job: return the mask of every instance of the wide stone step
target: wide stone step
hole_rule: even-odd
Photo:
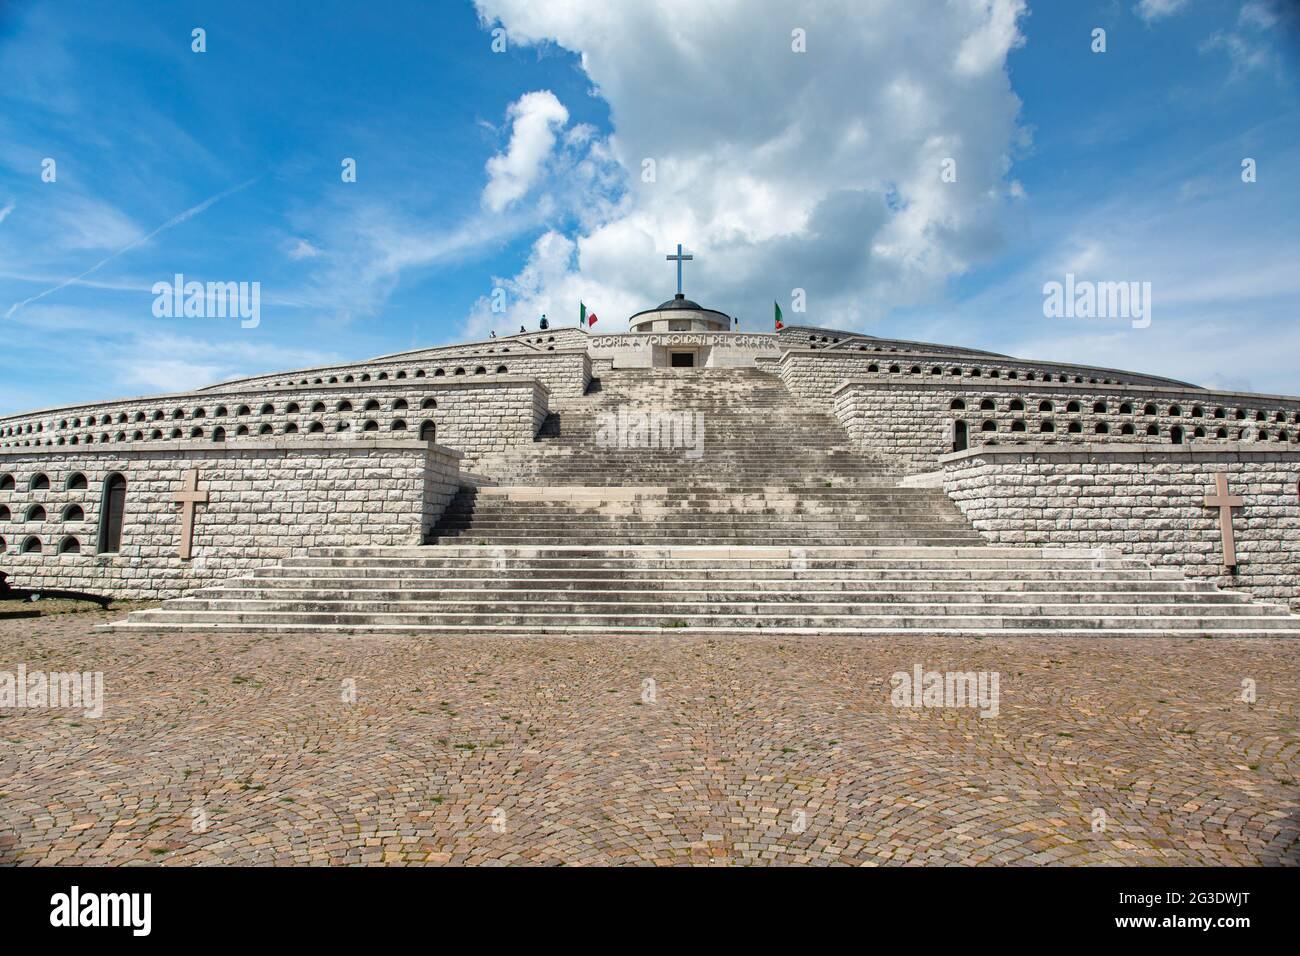
[[[952,508],[951,503],[939,488],[911,489],[882,484],[870,485],[850,485],[832,482],[813,489],[802,490],[779,484],[729,485],[725,487],[695,484],[678,487],[667,485],[648,486],[563,484],[546,485],[508,485],[482,488],[457,499],[472,503],[484,503],[521,505],[591,500],[633,500],[672,506],[693,505],[700,506],[734,502],[757,502],[761,501],[852,505],[856,504],[887,505],[940,505]]]
[[[1094,561],[1084,558],[1044,558],[1039,560],[991,557],[950,558],[938,561],[908,555],[869,557],[830,557],[811,554],[748,558],[733,558],[723,555],[604,555],[588,553],[580,556],[544,552],[532,555],[492,554],[493,548],[478,547],[475,554],[421,556],[410,558],[363,555],[340,557],[303,556],[285,559],[280,565],[257,569],[256,573],[269,573],[278,569],[332,568],[337,569],[491,569],[498,573],[521,568],[577,571],[599,569],[638,574],[656,571],[691,574],[714,570],[729,574],[766,570],[792,575],[815,575],[827,572],[870,575],[881,571],[946,572],[965,573],[974,570],[991,571],[1010,576],[1020,572],[1037,571],[1099,572],[1120,570],[1147,573],[1154,571],[1131,559]],[[441,551],[452,546],[438,546],[428,551]],[[1162,573],[1176,575],[1176,571],[1166,568]]]
[[[905,559],[939,563],[954,559],[1017,562],[1017,566],[1040,566],[1040,560],[1062,561],[1091,566],[1098,560],[1113,561],[1119,566],[1139,568],[1149,567],[1144,562],[1123,556],[1118,550],[1059,547],[987,545],[944,547],[819,546],[796,551],[784,546],[731,548],[708,546],[619,546],[570,544],[562,547],[522,547],[501,551],[469,545],[432,546],[418,545],[341,547],[333,546],[315,546],[307,549],[305,554],[286,558],[286,562],[324,558],[365,558],[438,560],[483,557],[547,558],[552,557],[598,560],[680,560],[769,561],[800,557],[810,561],[833,560],[888,560]]]
[[[574,443],[558,444],[551,440],[513,448],[501,456],[517,462],[529,461],[561,467],[580,460],[611,468],[625,465],[700,468],[712,462],[733,466],[739,471],[767,472],[780,471],[795,474],[802,483],[816,476],[815,465],[833,464],[846,470],[875,474],[899,473],[897,466],[861,459],[849,449],[802,447],[788,443],[767,447],[748,445],[743,449],[729,449],[710,444],[649,449],[624,449],[602,446],[596,443]],[[797,458],[775,458],[776,455],[801,456]]]
[[[1281,607],[1251,603],[1241,595],[1106,551],[978,546],[937,548],[621,547],[533,546],[510,549],[465,546],[337,549],[322,548],[152,610],[136,612],[122,626],[128,629],[202,629],[334,633],[646,633],[1045,634],[1150,635],[1161,634],[1259,636],[1300,633],[1300,620]]]
[[[455,501],[448,509],[449,514],[531,517],[540,514],[569,512],[583,514],[618,508],[624,512],[660,516],[700,517],[713,514],[762,515],[820,515],[828,517],[896,514],[900,516],[920,518],[939,515],[964,520],[959,512],[946,503],[932,499],[874,498],[800,498],[790,495],[763,495],[708,498],[632,498],[609,495],[589,494],[562,499],[527,500],[523,491],[509,497],[482,497]]]
[[[927,630],[936,628],[989,629],[1013,628],[1025,629],[1066,627],[1081,630],[1096,630],[1152,627],[1158,619],[1161,631],[1209,631],[1246,626],[1256,630],[1296,630],[1300,625],[1291,615],[1245,617],[1233,614],[1209,614],[1181,617],[1141,614],[1072,615],[1064,612],[1011,614],[1004,609],[989,614],[815,614],[789,613],[778,607],[762,613],[709,615],[669,613],[659,623],[661,627],[721,627],[763,629],[770,627],[827,628],[865,628],[887,630]],[[190,624],[235,623],[245,626],[291,624],[416,627],[430,625],[453,625],[472,630],[486,626],[602,625],[614,628],[644,626],[645,616],[623,612],[605,614],[560,612],[518,613],[358,613],[318,611],[194,611],[157,609],[134,612],[132,619],[138,623],[176,621]]]
[[[701,447],[693,434],[688,436],[690,442],[671,433],[658,439],[626,437],[622,446],[616,440],[608,445],[597,430],[562,430],[559,434],[541,438],[535,443],[543,449],[561,450],[568,448],[612,455],[640,456],[649,458],[658,455],[681,454],[686,447],[692,450]],[[778,437],[752,437],[723,440],[709,436],[707,420],[702,447],[706,450],[759,461],[759,452],[808,451],[812,456],[829,457],[837,454],[848,455],[854,451],[842,434],[827,430],[815,435],[800,431],[798,440],[783,440]],[[882,463],[854,456],[853,460],[865,466],[880,467]],[[658,445],[646,446],[645,441],[657,441]]]
[[[869,478],[898,477],[897,469],[863,464],[847,458],[804,455],[797,465],[780,465],[774,457],[741,458],[724,454],[715,449],[706,449],[703,454],[687,456],[680,453],[661,453],[651,457],[634,457],[622,453],[580,448],[551,449],[535,448],[527,460],[539,471],[545,470],[557,473],[601,474],[634,472],[631,484],[640,483],[635,476],[654,471],[667,474],[681,473],[684,480],[698,473],[706,473],[722,468],[738,479],[761,480],[771,475],[787,476],[791,482],[807,482],[811,476],[822,477],[824,468],[831,475],[858,476]],[[766,452],[769,456],[802,454],[799,450],[787,448]]]
[[[594,504],[587,508],[557,507],[511,510],[487,508],[469,513],[455,509],[444,516],[446,521],[530,522],[540,520],[586,523],[614,520],[629,522],[656,522],[699,525],[701,521],[728,521],[759,524],[798,521],[816,522],[831,529],[840,526],[850,527],[875,522],[941,522],[958,523],[962,520],[959,516],[916,509],[910,510],[863,509],[855,513],[837,510],[719,509],[649,509],[618,503]]]
[[[863,458],[843,436],[807,436],[799,441],[765,441],[757,439],[725,444],[709,439],[706,432],[704,443],[680,441],[672,445],[667,438],[657,447],[620,447],[614,444],[606,445],[591,435],[564,435],[539,438],[530,446],[512,448],[508,453],[522,458],[526,455],[534,458],[551,457],[560,458],[576,454],[592,455],[608,461],[633,460],[651,462],[673,460],[699,461],[702,456],[714,456],[747,463],[764,463],[763,454],[803,454],[811,461],[834,460],[850,466],[879,471],[898,470],[896,465],[877,459]],[[788,466],[792,461],[768,460],[768,466]]]
[[[475,497],[456,498],[453,506],[534,509],[541,507],[587,505],[618,501],[667,510],[728,508],[737,506],[834,508],[847,511],[859,508],[893,508],[921,510],[938,507],[946,512],[954,506],[941,494],[904,494],[891,488],[871,489],[827,488],[818,493],[803,495],[777,488],[757,488],[746,491],[712,491],[699,488],[677,492],[646,494],[631,493],[621,486],[571,486],[547,485],[481,489]]]
[[[763,441],[726,445],[709,440],[707,433],[704,442],[678,440],[672,444],[667,438],[657,447],[620,447],[614,444],[606,445],[589,436],[560,436],[539,438],[530,446],[517,446],[506,452],[521,461],[525,455],[536,460],[547,459],[562,461],[568,457],[580,455],[604,462],[682,462],[694,464],[711,458],[760,467],[788,467],[799,462],[794,459],[764,459],[764,455],[803,455],[809,463],[835,462],[849,468],[881,472],[898,471],[897,465],[882,461],[863,458],[846,442],[822,438],[793,442]],[[804,471],[805,478],[813,473]]]
[[[960,513],[936,506],[929,501],[814,501],[797,502],[793,499],[766,498],[667,502],[630,499],[592,497],[565,501],[530,502],[519,500],[495,499],[458,503],[448,509],[447,515],[463,517],[506,517],[524,519],[550,515],[584,517],[607,515],[672,519],[698,519],[712,516],[777,517],[809,516],[825,520],[882,517],[896,517],[907,520],[922,520],[941,517],[965,521]]]
[[[1180,580],[1126,580],[1085,581],[1053,579],[1007,582],[992,577],[986,580],[940,579],[862,581],[859,577],[841,579],[786,577],[766,579],[721,575],[713,580],[681,576],[658,579],[627,575],[606,578],[538,576],[502,577],[493,571],[454,577],[413,575],[374,577],[265,576],[245,578],[192,592],[205,597],[268,594],[327,599],[344,592],[382,595],[391,599],[457,590],[482,590],[486,588],[593,593],[608,591],[671,592],[683,594],[711,593],[721,591],[773,594],[918,595],[1049,593],[1066,600],[1096,596],[1098,600],[1118,599],[1125,594],[1141,595],[1199,593],[1199,600],[1230,602],[1248,600],[1242,593],[1217,591],[1211,583]]]
[[[147,634],[159,632],[206,632],[238,634],[251,631],[319,636],[344,636],[356,634],[387,634],[407,636],[465,635],[523,637],[537,636],[594,637],[656,637],[668,634],[694,637],[767,636],[850,636],[892,638],[908,636],[963,637],[1037,637],[1160,638],[1170,636],[1170,631],[1148,621],[1144,625],[1100,627],[1047,626],[1043,621],[1030,628],[1019,626],[993,627],[986,621],[975,627],[935,627],[901,630],[896,626],[873,628],[860,626],[830,627],[825,625],[806,627],[731,625],[638,624],[614,627],[607,623],[588,625],[553,623],[534,625],[479,623],[470,628],[462,624],[373,624],[352,625],[309,623],[270,624],[227,621],[198,623],[180,619],[141,622],[129,620],[101,626],[106,629]],[[1291,635],[1274,627],[1257,628],[1247,625],[1188,632],[1186,636],[1226,638],[1266,638]]]
[[[777,447],[806,447],[822,454],[852,448],[851,443],[838,424],[812,427],[796,420],[784,419],[772,422],[772,427],[756,430],[750,421],[698,407],[687,412],[704,414],[704,444],[744,451],[754,446]],[[573,413],[562,413],[557,425],[538,436],[540,440],[555,443],[566,441],[617,451],[639,452],[664,450],[671,441],[697,440],[696,434],[669,427],[666,431],[661,424],[657,432],[632,421],[631,415],[616,409],[600,409],[576,419]],[[601,418],[601,424],[597,424],[597,416],[605,416],[613,412],[613,426],[619,430],[622,418],[629,426],[623,434],[610,434],[603,423],[612,419]],[[646,411],[647,418],[657,410],[662,423],[667,420],[664,409]],[[746,438],[752,439],[753,444],[746,444]],[[672,410],[676,415],[684,410]]]
[[[498,570],[488,567],[463,569],[337,568],[308,568],[296,569],[263,568],[245,580],[267,587],[282,586],[282,582],[311,582],[310,587],[341,588],[357,582],[368,582],[375,587],[432,587],[454,575],[467,588],[502,581],[528,581],[541,588],[561,574],[574,587],[615,589],[632,585],[658,588],[692,586],[707,590],[741,581],[773,587],[798,585],[814,589],[837,590],[854,587],[893,591],[957,590],[988,591],[1001,587],[1008,591],[1061,588],[1088,589],[1128,587],[1137,591],[1148,585],[1200,592],[1216,590],[1210,582],[1187,582],[1172,571],[1074,573],[1058,571],[1021,571],[1010,581],[1005,570],[879,571],[869,574],[853,570],[826,570],[792,573],[790,569],[702,569],[692,572],[670,569],[648,569],[637,572],[606,568],[511,568]]]
[[[924,614],[934,616],[987,613],[1009,616],[1048,614],[1055,616],[1141,615],[1167,617],[1192,617],[1207,614],[1206,605],[1165,601],[1166,595],[1152,595],[1150,600],[1135,600],[1132,594],[1119,595],[1107,600],[1060,599],[1054,595],[1015,594],[996,601],[992,595],[956,594],[945,601],[904,599],[901,595],[865,595],[853,600],[832,599],[809,593],[785,595],[719,594],[689,597],[679,593],[609,592],[595,595],[571,592],[504,592],[487,590],[480,592],[439,595],[405,592],[392,599],[354,593],[324,597],[314,596],[298,599],[265,593],[249,598],[203,597],[179,599],[174,610],[323,612],[328,611],[371,614],[398,613],[528,613],[556,609],[568,614],[687,615],[797,613],[815,616],[852,616],[890,614]],[[1289,617],[1284,608],[1226,601],[1213,603],[1215,616]]]
[[[601,535],[612,543],[632,545],[651,545],[666,542],[684,544],[703,541],[711,541],[718,544],[735,546],[754,545],[763,543],[806,544],[810,545],[825,544],[825,535],[765,534],[717,536],[713,535],[657,535],[647,534]],[[556,545],[572,541],[573,535],[498,535],[471,531],[464,534],[432,535],[430,542],[454,541],[461,537],[484,544],[515,546],[533,543]],[[836,538],[847,543],[866,543],[929,546],[941,546],[960,541],[976,541],[976,537],[958,533],[942,536],[865,534],[858,536],[841,535]]]
[[[830,542],[841,534],[863,534],[875,532],[887,534],[929,533],[958,531],[970,535],[970,529],[945,518],[910,519],[885,516],[862,516],[855,520],[813,515],[767,516],[761,515],[708,515],[709,528],[702,530],[699,521],[675,516],[656,517],[603,514],[589,516],[539,515],[530,520],[524,518],[491,516],[471,519],[455,515],[435,528],[435,533],[475,530],[510,532],[528,529],[592,534],[616,531],[699,534],[713,532],[719,535],[771,531],[785,532],[796,531],[806,534],[825,534]]]
[[[838,454],[834,451],[801,449],[788,443],[766,448],[754,445],[729,450],[707,442],[703,445],[670,447],[654,450],[637,450],[577,444],[559,446],[539,442],[529,449],[529,458],[534,461],[562,465],[569,460],[578,458],[613,467],[625,465],[700,467],[713,462],[759,473],[770,471],[786,471],[800,476],[801,481],[816,473],[807,466],[832,462],[847,470],[881,474],[898,470],[885,465],[868,462],[851,456],[847,450]],[[778,455],[803,455],[804,459],[796,463],[764,457]]]
[[[698,488],[673,484],[677,479],[641,466],[636,484],[611,482],[605,462],[575,461],[571,484],[554,486],[510,483],[490,488],[461,490],[426,537],[430,543],[448,544],[462,541],[503,546],[570,541],[607,544],[710,543],[729,545],[782,544],[800,546],[837,544],[938,546],[957,543],[978,544],[982,539],[939,488],[835,488],[832,481],[822,480],[820,489],[809,487],[807,463],[792,465],[801,476],[787,483],[767,476],[751,487]],[[721,466],[710,460],[706,473],[716,481]]]
[[[621,501],[668,509],[733,507],[737,506],[834,507],[845,509],[864,507],[926,508],[941,507],[946,511],[954,507],[938,489],[922,489],[923,493],[909,493],[890,487],[868,489],[829,487],[805,494],[775,486],[757,486],[748,490],[732,488],[726,490],[699,488],[646,492],[621,486],[548,486],[515,486],[481,489],[476,494],[456,498],[457,503],[472,506],[530,508]]]
[[[336,568],[307,568],[295,569],[262,569],[246,580],[268,587],[282,586],[282,582],[312,582],[311,587],[342,588],[350,583],[368,582],[375,587],[432,587],[454,575],[466,587],[477,587],[504,581],[527,581],[540,588],[560,574],[574,588],[616,589],[630,585],[659,588],[694,586],[705,591],[742,581],[773,587],[798,585],[812,589],[837,590],[854,587],[885,591],[968,590],[984,592],[1001,587],[1008,591],[1065,588],[1084,590],[1126,586],[1137,591],[1148,585],[1200,592],[1214,589],[1210,582],[1186,582],[1173,571],[1075,573],[1059,571],[1021,571],[1010,581],[1005,570],[883,571],[867,574],[852,569],[792,572],[788,569],[702,569],[693,572],[674,569],[647,569],[634,572],[608,568],[512,568],[498,570],[486,567],[464,569]]]
[[[514,470],[495,468],[500,480],[523,485],[535,485],[542,479],[550,486],[580,485],[585,484],[608,487],[622,487],[648,482],[663,484],[670,482],[688,482],[696,487],[716,491],[727,491],[745,484],[779,487],[800,480],[807,473],[769,469],[742,474],[715,463],[710,467],[657,469],[650,467],[602,468],[586,467],[591,460],[583,456],[584,465],[568,469],[533,468]],[[891,487],[897,476],[839,471],[824,469],[820,471],[831,484],[822,487],[865,488]]]
[[[641,467],[672,467],[705,469],[712,464],[733,468],[737,473],[753,472],[756,476],[769,472],[787,472],[803,482],[816,473],[812,468],[818,464],[834,463],[847,472],[859,472],[880,475],[897,470],[844,455],[827,454],[807,454],[795,465],[766,455],[800,455],[802,450],[788,445],[766,449],[751,447],[743,453],[707,446],[702,449],[665,449],[657,451],[633,451],[573,445],[535,445],[529,449],[529,458],[540,464],[549,463],[561,467],[577,458],[606,468]]]
[[[763,528],[770,527],[778,528],[793,524],[824,531],[882,528],[887,529],[907,529],[958,525],[957,519],[944,515],[898,515],[865,513],[857,515],[806,513],[774,514],[734,512],[701,512],[693,515],[671,512],[661,514],[628,512],[610,509],[586,512],[554,510],[537,512],[531,515],[483,513],[474,515],[454,514],[447,516],[444,526],[455,524],[473,524],[488,527],[511,527],[526,526],[541,521],[555,525],[564,524],[576,527],[608,527],[612,525],[643,526],[650,524],[667,528],[699,528],[701,520],[709,522],[711,527]]]
[[[718,514],[700,515],[694,520],[680,516],[628,515],[609,513],[588,515],[538,514],[531,519],[487,517],[482,522],[462,520],[453,515],[445,525],[435,527],[435,533],[445,530],[458,531],[482,527],[488,530],[508,531],[519,528],[560,529],[601,533],[621,527],[628,531],[670,533],[686,531],[698,537],[716,533],[719,537],[729,533],[749,533],[757,531],[803,531],[805,535],[826,535],[825,547],[839,544],[838,535],[880,532],[888,534],[927,533],[934,530],[953,531],[976,535],[969,527],[944,517],[902,518],[863,516],[855,522],[838,516],[796,515],[738,515]]]
[[[549,468],[545,459],[534,459],[535,467],[528,469],[560,483],[580,484],[589,479],[593,483],[607,483],[610,478],[617,478],[620,484],[633,485],[649,481],[707,479],[724,479],[738,483],[794,483],[806,480],[810,471],[825,474],[824,480],[897,478],[894,473],[876,469],[852,468],[825,470],[815,460],[790,468],[769,465],[746,468],[713,454],[699,460],[641,461],[614,461],[586,452],[573,454],[573,467],[563,467],[564,462],[554,462]]]
[[[539,522],[531,526],[519,524],[448,526],[432,529],[430,537],[529,537],[531,532],[535,544],[594,543],[602,542],[629,545],[640,543],[624,539],[629,536],[640,538],[646,537],[686,544],[727,544],[730,538],[743,538],[754,545],[788,543],[780,539],[796,538],[802,545],[814,547],[832,544],[890,545],[901,546],[913,538],[959,538],[968,543],[977,543],[981,537],[965,528],[939,523],[912,527],[881,524],[831,528],[801,526],[799,522],[748,525],[744,523],[722,524],[706,529],[689,525],[659,525],[652,521],[587,525]],[[521,546],[531,543],[525,540],[516,543]]]
[[[759,460],[759,452],[807,451],[811,457],[828,457],[853,454],[853,449],[840,434],[828,432],[818,435],[801,434],[798,441],[783,441],[776,438],[724,441],[709,436],[706,422],[705,437],[701,447],[692,434],[690,443],[672,436],[661,438],[658,447],[633,446],[631,438],[626,439],[627,445],[608,444],[594,431],[566,431],[538,438],[539,450],[552,450],[561,451],[569,448],[600,454],[650,457],[658,455],[681,454],[684,448],[696,449],[702,447],[709,452],[729,455],[750,460]],[[866,467],[886,467],[882,464],[854,456],[852,460]],[[676,448],[671,442],[677,442]]]

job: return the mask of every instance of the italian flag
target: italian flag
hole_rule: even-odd
[[[580,326],[586,328],[590,327],[596,323],[598,319],[595,313],[588,313],[586,306],[580,301]]]
[[[774,300],[775,320],[775,329],[779,330],[783,328],[782,313],[779,305]]]

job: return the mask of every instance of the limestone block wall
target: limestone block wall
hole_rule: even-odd
[[[1300,399],[1203,390],[1121,385],[1079,385],[954,377],[950,380],[854,380],[843,384],[834,392],[834,410],[855,444],[865,452],[898,461],[906,470],[923,471],[935,469],[940,456],[954,451],[955,424],[965,423],[967,447],[1049,442],[1071,444],[1103,442],[1129,444],[1257,442],[1266,445],[1295,445],[1300,437]]]
[[[584,343],[578,342],[577,347],[563,348],[553,344],[542,347],[527,343],[521,344],[414,352],[355,363],[272,374],[209,387],[204,392],[227,392],[255,388],[276,390],[311,385],[420,380],[444,380],[493,374],[538,379],[556,396],[579,396],[584,394],[591,377],[590,361]]]
[[[11,586],[71,590],[129,598],[168,598],[319,546],[419,545],[459,486],[459,454],[449,448],[410,439],[383,438],[371,440],[274,440],[214,445],[203,442],[166,442],[71,448],[6,450],[0,453],[0,562]],[[195,507],[192,560],[180,559],[181,506],[172,499],[190,468],[198,468],[198,487],[210,500]],[[107,481],[120,474],[126,483],[119,551],[100,554],[100,532],[105,518]]]
[[[431,423],[434,440],[476,458],[502,452],[515,445],[531,443],[547,414],[550,392],[543,383],[526,377],[486,375],[466,378],[375,381],[301,386],[274,391],[259,387],[215,393],[195,392],[67,407],[0,419],[0,448],[73,447],[183,440],[233,441],[297,435],[346,439],[358,436],[420,435]]]
[[[778,372],[789,389],[798,397],[816,404],[829,406],[837,389],[849,380],[883,382],[909,380],[916,383],[954,382],[975,380],[986,385],[988,380],[1022,382],[1054,383],[1062,385],[1100,385],[1123,384],[1187,389],[1195,386],[1154,376],[1058,363],[1030,361],[994,356],[959,356],[936,352],[907,352],[896,347],[877,343],[850,347],[796,349],[784,352],[778,365]]]
[[[1180,446],[1157,450],[1093,444],[1072,448],[1041,446],[981,448],[946,456],[942,460],[944,488],[975,527],[993,544],[1115,548],[1156,565],[1181,568],[1189,577],[1209,579],[1226,588],[1244,590],[1257,599],[1300,607],[1300,454],[1298,450],[1231,444],[1216,446]],[[1233,522],[1239,566],[1237,574],[1224,574],[1218,510],[1204,506],[1204,496],[1215,493],[1215,473],[1226,473],[1230,493],[1243,496],[1245,506],[1234,510]]]
[[[835,347],[842,349],[851,346],[855,351],[861,346],[870,351],[883,352],[908,352],[927,353],[957,356],[996,356],[996,353],[964,347],[883,338],[839,330],[800,325],[787,325],[778,332],[781,348],[786,349],[825,349]]]

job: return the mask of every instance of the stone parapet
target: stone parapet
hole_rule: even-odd
[[[274,437],[347,440],[363,436],[419,435],[427,422],[433,424],[435,440],[476,458],[503,452],[516,445],[531,443],[548,412],[551,390],[541,381],[523,376],[487,375],[307,385],[273,392],[260,388],[223,392],[182,393],[52,409],[0,420],[0,450],[79,447],[186,440],[237,443]]]
[[[1297,606],[1300,599],[1300,450],[1228,443],[1222,444],[1138,448],[1116,444],[997,446],[942,456],[944,489],[979,532],[993,544],[1113,548],[1157,566],[1177,567],[1190,577],[1210,580],[1224,588],[1241,590],[1258,599]],[[1230,494],[1242,496],[1244,504],[1232,512],[1238,565],[1234,571],[1225,570],[1219,510],[1205,505],[1206,496],[1215,494],[1217,473],[1225,474]]]
[[[324,384],[354,380],[375,381],[414,378],[453,377],[460,368],[467,375],[473,375],[479,367],[489,374],[503,365],[513,374],[540,378],[555,392],[581,394],[585,384],[582,378],[586,354],[585,333],[573,328],[469,345],[416,350],[359,361],[259,375],[208,386],[200,391],[223,391],[253,387],[287,388],[297,385]]]
[[[123,598],[169,598],[320,546],[418,545],[457,491],[461,454],[450,448],[413,440],[298,440],[253,440],[223,446],[204,442],[129,443],[113,446],[0,450],[0,569],[8,574],[11,587],[72,590]],[[208,499],[194,508],[191,560],[179,557],[183,507],[173,499],[189,469],[198,469],[197,487]],[[117,474],[126,480],[118,551],[106,551],[109,479]]]
[[[1008,380],[1017,382],[1050,380],[1062,385],[1125,384],[1194,389],[1193,385],[1160,377],[1109,369],[990,355],[986,356],[958,355],[941,352],[906,352],[877,345],[841,346],[785,350],[781,357],[778,374],[796,396],[816,402],[830,402],[838,389],[850,380],[895,380],[901,376],[910,376],[913,382]]]
[[[1294,445],[1300,436],[1300,398],[1155,386],[1086,384],[936,377],[933,381],[907,379],[846,381],[832,392],[831,406],[856,446],[868,453],[882,456],[914,471],[929,470],[963,438],[968,447],[989,447],[1049,441],[1067,445],[1096,442],[1101,434],[1106,442],[1148,446],[1173,443],[1176,437],[1185,443],[1219,445],[1247,438],[1270,447]]]

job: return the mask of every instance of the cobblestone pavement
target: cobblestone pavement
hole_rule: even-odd
[[[1296,640],[1133,640],[704,638],[572,639],[115,635],[93,631],[99,613],[0,622],[0,671],[104,671],[106,709],[97,721],[66,711],[0,709],[0,864],[636,863],[1071,864],[1295,864],[1300,861],[1299,644]],[[984,720],[971,709],[899,710],[889,704],[891,673],[925,669],[998,671],[1001,714]],[[1257,682],[1257,703],[1241,702],[1245,678]],[[342,701],[347,680],[355,681],[356,703]],[[654,680],[655,700],[642,701],[646,678]]]

